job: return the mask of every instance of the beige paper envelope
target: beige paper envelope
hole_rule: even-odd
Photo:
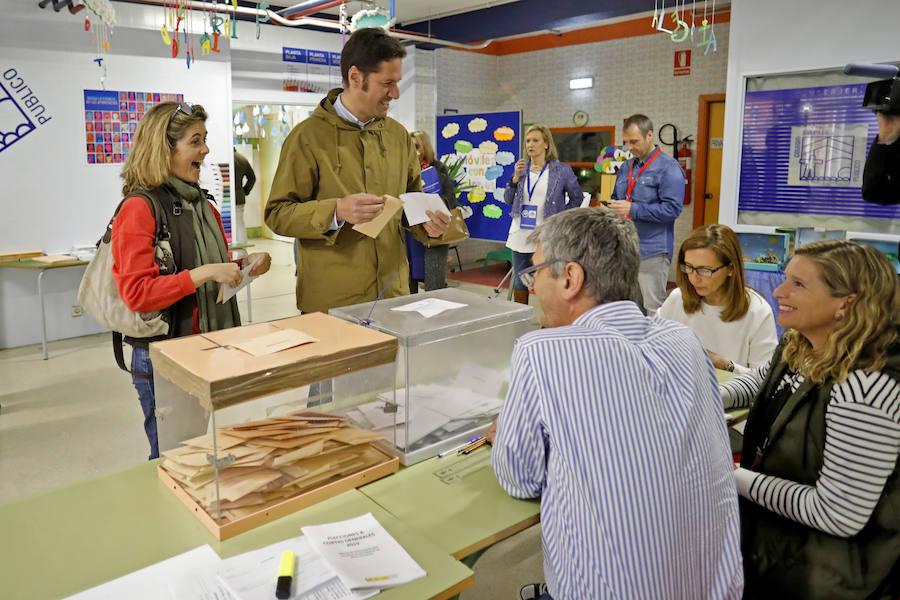
[[[378,217],[367,223],[353,225],[353,229],[372,238],[376,238],[388,222],[403,206],[403,202],[398,198],[388,195],[384,195],[385,203],[382,211]]]
[[[283,329],[277,331],[240,342],[232,344],[232,346],[257,357],[275,353],[290,348],[304,344],[314,342],[318,342],[319,340],[301,331],[294,329]]]

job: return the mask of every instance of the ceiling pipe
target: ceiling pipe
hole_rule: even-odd
[[[272,22],[288,27],[311,26],[332,29],[340,31],[341,27],[339,21],[317,17],[301,16],[297,18],[285,18],[272,10],[262,10],[238,5],[236,9],[233,5],[190,0],[185,0],[183,4],[184,8],[191,10],[209,11],[242,15],[257,18],[269,17]],[[420,43],[437,45],[472,50],[483,49],[493,42],[492,39],[476,44],[468,44],[439,39],[425,35],[417,34],[391,29],[390,33],[396,38]],[[167,0],[130,0],[135,3],[163,6]]]
[[[329,8],[340,4],[346,0],[308,0],[277,11],[280,16],[285,17],[297,16],[309,13],[318,10]]]

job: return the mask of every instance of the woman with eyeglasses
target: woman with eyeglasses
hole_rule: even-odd
[[[217,304],[220,283],[236,287],[242,281],[241,265],[230,260],[220,215],[198,184],[201,164],[209,151],[206,142],[206,112],[201,105],[168,102],[153,105],[138,124],[130,154],[122,170],[124,199],[114,219],[111,237],[111,249],[114,260],[113,276],[122,299],[128,309],[138,312],[166,311],[169,333],[158,338],[124,339],[132,346],[131,373],[144,415],[144,427],[150,447],[150,460],[159,456],[155,410],[155,394],[148,342],[238,326],[240,322],[236,298]],[[249,275],[259,275],[268,271],[271,261],[268,253],[254,253],[243,259],[246,264],[256,263]],[[167,225],[171,253],[156,251],[157,219]]]
[[[799,247],[785,269],[785,281],[773,293],[778,302],[778,323],[787,330],[768,364],[719,386],[726,408],[751,406],[745,427],[740,465],[734,476],[741,499],[742,545],[745,573],[745,599],[803,598],[808,599],[897,599],[900,595],[900,348],[900,284],[888,259],[874,248],[844,240],[823,240]]]
[[[677,286],[659,309],[658,316],[685,324],[698,336],[716,368],[741,374],[767,362],[778,343],[772,309],[756,291],[746,286],[740,245],[736,235],[730,228],[718,224],[699,227],[686,238],[679,248],[676,278]]]

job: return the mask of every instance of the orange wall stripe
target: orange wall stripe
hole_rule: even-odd
[[[543,34],[494,42],[485,48],[478,50],[460,50],[498,56],[590,43],[647,35],[664,35],[651,27],[651,16],[641,18],[566,32],[561,35]],[[715,23],[730,23],[730,7],[727,11],[717,12],[715,16]],[[702,14],[699,19],[695,17],[694,22],[699,23],[702,19]]]

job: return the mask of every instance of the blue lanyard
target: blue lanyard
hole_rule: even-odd
[[[534,190],[538,184],[541,176],[549,163],[545,162],[538,177],[535,182],[534,187],[530,183],[530,160],[529,162],[529,167],[527,171],[526,178],[526,185],[529,193],[528,197],[529,201],[532,197]]]

